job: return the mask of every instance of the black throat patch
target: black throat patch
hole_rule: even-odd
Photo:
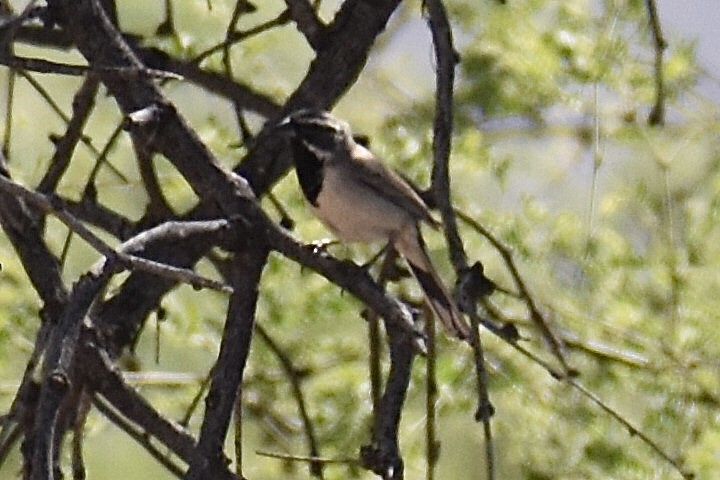
[[[323,178],[324,174],[323,169],[323,160],[314,152],[299,138],[294,138],[292,142],[293,156],[295,164],[297,177],[302,190],[305,197],[313,206],[317,207],[317,198],[322,187]]]

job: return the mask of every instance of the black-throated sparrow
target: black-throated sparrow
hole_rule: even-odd
[[[426,252],[419,225],[423,221],[436,228],[439,224],[431,215],[427,206],[407,182],[364,147],[355,142],[347,123],[324,111],[300,110],[290,114],[279,126],[290,134],[297,176],[304,195],[321,221],[344,242],[368,242],[381,240],[390,242],[405,259],[424,292],[429,305],[451,333],[463,340],[469,337],[470,329],[437,274]]]

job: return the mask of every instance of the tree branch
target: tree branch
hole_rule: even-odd
[[[149,231],[144,232],[122,245],[118,249],[114,249],[93,233],[77,219],[62,209],[55,206],[53,201],[44,195],[26,189],[18,184],[0,176],[0,189],[7,193],[17,195],[23,198],[45,213],[53,214],[106,258],[120,261],[121,265],[146,272],[173,280],[188,283],[196,288],[210,288],[228,293],[232,290],[220,282],[202,277],[189,270],[167,265],[130,254],[126,252],[135,250],[137,245],[148,243],[151,237],[164,236],[172,238],[181,238],[191,234],[212,232],[227,226],[227,222],[205,222],[188,225],[176,222],[169,222]]]
[[[2,227],[18,254],[31,283],[45,305],[45,313],[48,317],[57,318],[64,307],[68,293],[63,283],[61,267],[57,258],[49,249],[44,241],[42,229],[37,215],[29,208],[22,198],[11,192],[0,190],[0,221]],[[9,180],[0,173],[0,182]]]
[[[126,418],[141,428],[145,435],[151,435],[159,440],[163,445],[189,464],[196,453],[196,446],[194,438],[179,426],[168,420],[161,415],[140,395],[134,389],[127,385],[122,376],[112,363],[107,353],[98,346],[94,338],[98,332],[88,330],[87,338],[83,345],[81,368],[83,380]],[[218,480],[239,480],[226,468],[216,470]]]
[[[223,452],[223,448],[236,398],[241,382],[251,342],[258,291],[257,287],[268,253],[260,243],[249,242],[238,250],[230,268],[230,280],[235,293],[231,296],[226,321],[217,362],[213,370],[209,391],[206,400],[206,409],[200,433],[197,449],[185,478],[189,480],[198,480],[216,477],[215,470],[226,462]]]
[[[55,191],[59,182],[67,168],[76,146],[83,134],[83,130],[87,120],[94,106],[94,102],[99,86],[99,80],[89,75],[85,80],[73,99],[73,115],[67,125],[66,133],[55,145],[55,150],[50,165],[38,187],[39,192],[47,193]]]
[[[304,35],[308,42],[315,51],[318,51],[322,46],[326,30],[326,27],[318,17],[315,10],[307,0],[285,0],[288,9],[291,17],[295,22],[299,31]]]
[[[655,52],[654,72],[655,86],[655,102],[649,116],[648,121],[651,126],[658,125],[663,125],[665,120],[665,94],[663,64],[663,56],[664,52],[667,47],[667,43],[663,35],[655,0],[646,0],[646,7],[648,11],[649,23],[651,28]]]
[[[74,287],[64,313],[58,324],[51,333],[42,368],[43,377],[32,437],[32,480],[53,480],[56,476],[54,464],[57,457],[55,449],[57,436],[61,433],[57,423],[60,406],[71,385],[71,374],[70,367],[75,353],[81,325],[90,308],[91,304],[107,284],[113,273],[113,262],[106,262],[102,270],[82,276]]]
[[[436,85],[435,112],[433,136],[433,156],[432,187],[434,198],[442,217],[452,263],[458,274],[467,268],[467,256],[457,228],[457,224],[452,206],[450,191],[449,162],[453,125],[453,107],[454,71],[460,55],[454,49],[451,29],[442,0],[426,0],[425,5],[428,15],[428,21],[432,34],[436,60]]]
[[[390,370],[383,394],[377,409],[374,413],[373,432],[372,444],[361,448],[361,457],[363,465],[377,474],[384,480],[400,480],[404,478],[404,466],[399,447],[398,432],[404,403],[409,385],[413,359],[415,354],[410,336],[395,324],[386,321],[386,329],[388,333],[390,346]]]

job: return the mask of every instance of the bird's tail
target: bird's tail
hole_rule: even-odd
[[[470,328],[442,282],[439,278],[428,256],[417,226],[410,228],[404,229],[399,236],[395,239],[394,244],[398,251],[406,260],[414,276],[420,285],[425,295],[427,302],[435,314],[442,322],[451,334],[461,339],[468,339],[470,335]]]

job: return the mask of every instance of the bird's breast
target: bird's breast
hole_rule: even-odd
[[[356,179],[354,175],[347,172],[345,165],[326,165],[323,181],[314,206],[314,210],[319,219],[329,227],[344,242],[368,242],[391,239],[399,231],[414,220],[408,212],[377,192]]]

